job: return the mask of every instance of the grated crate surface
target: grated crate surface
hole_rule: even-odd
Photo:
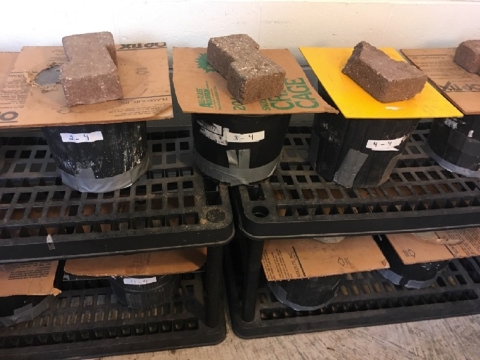
[[[233,259],[225,261],[228,300],[233,331],[240,337],[251,338],[358,327],[442,318],[480,313],[480,257],[452,260],[444,273],[440,274],[435,283],[426,289],[412,290],[393,285],[374,271],[357,273],[345,275],[336,298],[326,307],[313,311],[296,311],[278,302],[268,288],[264,275],[259,287],[254,320],[250,322],[243,321],[241,317],[241,295],[243,280],[240,264]]]
[[[223,306],[218,310],[221,314],[219,324],[214,328],[206,327],[205,322],[202,273],[197,273],[183,274],[180,288],[170,303],[160,304],[155,308],[147,310],[134,310],[123,306],[116,301],[107,279],[62,282],[62,292],[56,299],[51,308],[33,320],[7,328],[0,327],[0,359],[40,359],[75,358],[79,359],[120,354],[135,353],[213,344],[218,343],[224,339],[226,334]]]
[[[0,172],[0,262],[14,262],[31,260],[52,259],[162,249],[184,246],[204,246],[221,245],[229,240],[233,232],[233,223],[227,187],[205,178],[194,168],[192,160],[192,141],[190,129],[155,132],[149,133],[149,145],[152,156],[152,165],[149,171],[130,187],[102,194],[81,193],[63,185],[45,140],[40,137],[3,137],[1,151],[6,159],[6,164]],[[51,241],[47,241],[47,235],[51,235]]]
[[[422,121],[418,126],[388,181],[380,187],[346,189],[332,182],[327,182],[314,171],[307,160],[311,129],[307,127],[291,127],[285,140],[280,163],[273,175],[268,179],[250,186],[241,186],[232,189],[233,206],[239,214],[240,226],[250,238],[281,238],[301,236],[328,236],[362,234],[378,234],[392,232],[406,232],[432,229],[480,226],[480,179],[464,177],[450,172],[441,167],[424,152],[431,123]]]

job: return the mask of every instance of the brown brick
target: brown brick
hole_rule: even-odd
[[[427,80],[427,76],[421,71],[414,66],[402,61],[395,61],[381,51],[366,42],[361,42],[356,45],[352,54],[342,72],[347,75],[372,96],[379,101],[384,103],[400,101],[409,99],[421,92]]]
[[[241,34],[237,34],[223,37],[212,38],[209,42],[207,52],[207,57],[210,64],[223,76],[227,79],[227,88],[238,101],[244,104],[279,95],[283,90],[284,86],[285,70],[258,51],[259,45],[247,35]]]
[[[468,40],[459,44],[457,48],[455,53],[454,60],[457,64],[467,71],[473,73],[480,73],[480,40]]]
[[[62,39],[64,48],[68,61],[60,66],[61,76],[61,80],[68,106],[72,106],[80,104],[93,104],[123,98],[123,93],[116,63],[116,52],[112,34],[107,32],[102,32],[98,33],[93,33],[68,36]]]
[[[227,88],[237,100],[243,104],[249,103],[263,99],[278,96],[283,91],[284,87],[285,70],[275,63],[258,52],[252,53],[247,57],[241,58],[231,63],[227,78]]]

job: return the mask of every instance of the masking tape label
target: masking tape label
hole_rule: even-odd
[[[152,277],[150,278],[124,278],[123,280],[124,284],[129,285],[144,285],[154,283],[156,282],[156,277]]]
[[[257,142],[263,140],[265,137],[265,133],[266,132],[262,131],[251,133],[242,134],[229,132],[228,129],[224,129],[226,134],[227,142],[240,143],[246,143]]]
[[[406,136],[403,136],[405,137],[389,140],[368,140],[366,146],[366,148],[370,149],[374,151],[399,151],[396,147],[400,145],[406,138]]]
[[[76,134],[68,133],[60,133],[61,139],[62,137],[62,142],[83,143],[89,143],[103,140],[103,136],[101,131],[95,131],[97,132],[87,133],[80,133]]]
[[[200,126],[200,132],[205,136],[211,140],[217,142],[218,144],[226,146],[229,142],[232,143],[247,143],[258,142],[265,139],[265,131],[262,131],[250,133],[245,133],[243,134],[230,132],[228,128],[223,128],[216,124],[208,124],[200,120],[196,121]]]

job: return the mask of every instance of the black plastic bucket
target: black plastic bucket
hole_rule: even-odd
[[[1,149],[1,140],[0,142],[0,170],[2,170],[5,164],[5,155],[3,151]]]
[[[313,168],[328,181],[333,181],[342,186],[349,188],[353,187],[362,188],[379,186],[388,180],[410,137],[420,120],[416,119],[347,119],[341,114],[322,113],[315,115],[311,141],[309,149],[309,160]],[[336,106],[319,82],[319,94],[332,106]]]
[[[464,176],[480,178],[480,115],[468,115],[459,119],[452,118],[441,120],[434,120],[428,138],[429,154],[439,165],[448,170]]]
[[[64,184],[78,191],[99,193],[112,191],[130,186],[142,175],[147,171],[150,165],[150,157],[148,149],[146,122],[131,122],[127,123],[47,127],[42,129]]]
[[[210,177],[233,186],[242,184],[247,185],[268,178],[274,171],[280,159],[281,151],[288,128],[291,115],[250,116],[206,114],[191,114],[194,144],[194,157],[195,163],[201,172]]]
[[[113,292],[120,303],[125,306],[136,309],[147,309],[171,302],[178,290],[180,282],[181,275],[176,274],[174,275],[148,276],[130,277],[112,277],[109,279]]]
[[[326,306],[331,300],[335,298],[341,283],[342,275],[334,275],[336,276],[319,277],[315,278],[283,281],[268,282],[268,286],[274,295],[280,302],[297,311],[312,311]]]
[[[48,309],[56,298],[52,295],[46,296],[39,296],[17,295],[19,296],[0,297],[0,326],[8,327],[13,325],[32,320]]]
[[[377,242],[391,268],[377,270],[383,277],[392,283],[410,289],[419,289],[428,287],[434,282],[435,282],[438,276],[448,265],[449,261],[433,262],[424,263],[409,265],[404,264],[393,247],[387,239],[382,236]]]

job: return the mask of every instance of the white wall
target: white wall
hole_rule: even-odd
[[[394,1],[390,0],[382,1],[270,1],[266,0],[250,1],[163,0],[36,0],[1,0],[2,15],[0,22],[0,51],[18,51],[23,45],[60,45],[62,36],[79,33],[107,30],[113,32],[116,42],[123,43],[166,41],[169,46],[206,46],[209,37],[238,33],[247,33],[259,42],[263,48],[286,47],[293,51],[299,61],[305,63],[296,47],[307,46],[351,47],[361,40],[366,40],[377,46],[389,46],[400,48],[456,46],[461,41],[473,38],[480,39],[480,1]]]

